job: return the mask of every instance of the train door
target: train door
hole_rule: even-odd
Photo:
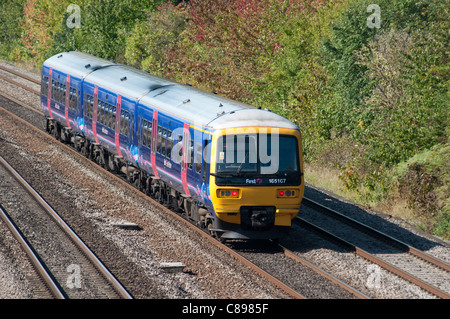
[[[152,132],[151,145],[151,163],[154,175],[156,178],[160,178],[157,170],[156,161],[157,142],[158,114],[158,113],[155,109],[153,112],[152,126],[153,128],[151,132]]]
[[[71,85],[71,76],[69,75],[67,75],[66,80],[66,87],[64,109],[65,107],[64,114],[67,127],[67,128],[71,129],[70,119],[69,116],[69,112],[71,108],[70,101],[71,103],[71,92],[72,94],[70,83]],[[71,117],[75,117],[74,116],[73,112],[72,112]]]
[[[97,134],[97,129],[98,109],[98,86],[94,86],[93,104],[92,125],[92,129],[94,137],[95,143],[99,144],[99,142]]]
[[[52,119],[53,119],[53,115],[51,109],[52,90],[53,74],[53,70],[51,67],[49,70],[48,81],[48,85],[47,83],[48,88],[47,93],[47,109],[49,113],[49,117]]]
[[[116,105],[116,110],[115,127],[115,131],[114,136],[115,144],[118,156],[121,157],[122,157],[122,155],[120,147],[120,129],[121,109],[121,96],[119,95],[117,96]]]
[[[189,153],[190,147],[190,143],[189,124],[185,123],[184,124],[183,131],[182,148],[181,169],[181,178],[184,191],[187,196],[190,196],[190,194],[188,186],[187,175],[188,163],[190,159]]]

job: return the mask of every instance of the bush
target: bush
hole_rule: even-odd
[[[450,156],[450,147],[447,143],[443,144],[439,144],[430,149],[416,155],[396,168],[394,175],[397,181],[397,188],[401,198],[405,199],[409,207],[415,212],[416,216],[422,223],[425,229],[436,234],[450,239],[450,166],[448,159]]]

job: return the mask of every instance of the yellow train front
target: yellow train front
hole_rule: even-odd
[[[215,217],[210,228],[222,239],[278,239],[284,236],[291,228],[292,220],[299,211],[304,191],[304,186],[301,135],[299,129],[290,122],[274,114],[270,114],[248,110],[245,123],[250,124],[254,122],[255,126],[241,126],[244,122],[238,123],[231,118],[226,121],[229,125],[225,128],[216,130],[212,139],[209,187]],[[262,114],[263,120],[257,117]],[[256,126],[263,124],[271,126]]]

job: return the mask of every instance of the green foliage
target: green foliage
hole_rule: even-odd
[[[179,40],[179,35],[184,31],[187,19],[187,13],[184,6],[174,6],[173,4],[167,3],[156,11],[148,11],[146,19],[140,23],[136,23],[133,29],[126,40],[126,46],[125,58],[127,63],[149,71],[154,74],[161,75],[163,74],[169,52],[176,44]]]
[[[22,30],[18,22],[22,20],[23,16],[23,10],[26,0],[5,0],[0,6],[0,56],[4,56],[10,59],[15,59],[20,46],[20,37]]]
[[[125,51],[126,38],[133,28],[144,20],[146,16],[146,12],[155,10],[160,1],[148,0],[124,0],[120,1],[106,0],[84,0],[80,6],[81,12],[81,27],[77,28],[69,29],[66,24],[69,13],[64,13],[63,26],[63,30],[55,35],[55,52],[67,50],[77,50],[87,52],[108,59],[119,59],[124,55]]]
[[[406,161],[398,165],[394,171],[394,180],[397,185],[401,197],[406,200],[409,206],[415,213],[427,230],[437,235],[450,238],[450,164],[448,160],[450,157],[450,146],[447,141],[445,144],[438,144],[430,149],[415,155]]]

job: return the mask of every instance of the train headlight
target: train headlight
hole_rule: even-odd
[[[240,196],[240,190],[238,189],[218,189],[217,192],[217,197],[220,198],[239,198]]]

